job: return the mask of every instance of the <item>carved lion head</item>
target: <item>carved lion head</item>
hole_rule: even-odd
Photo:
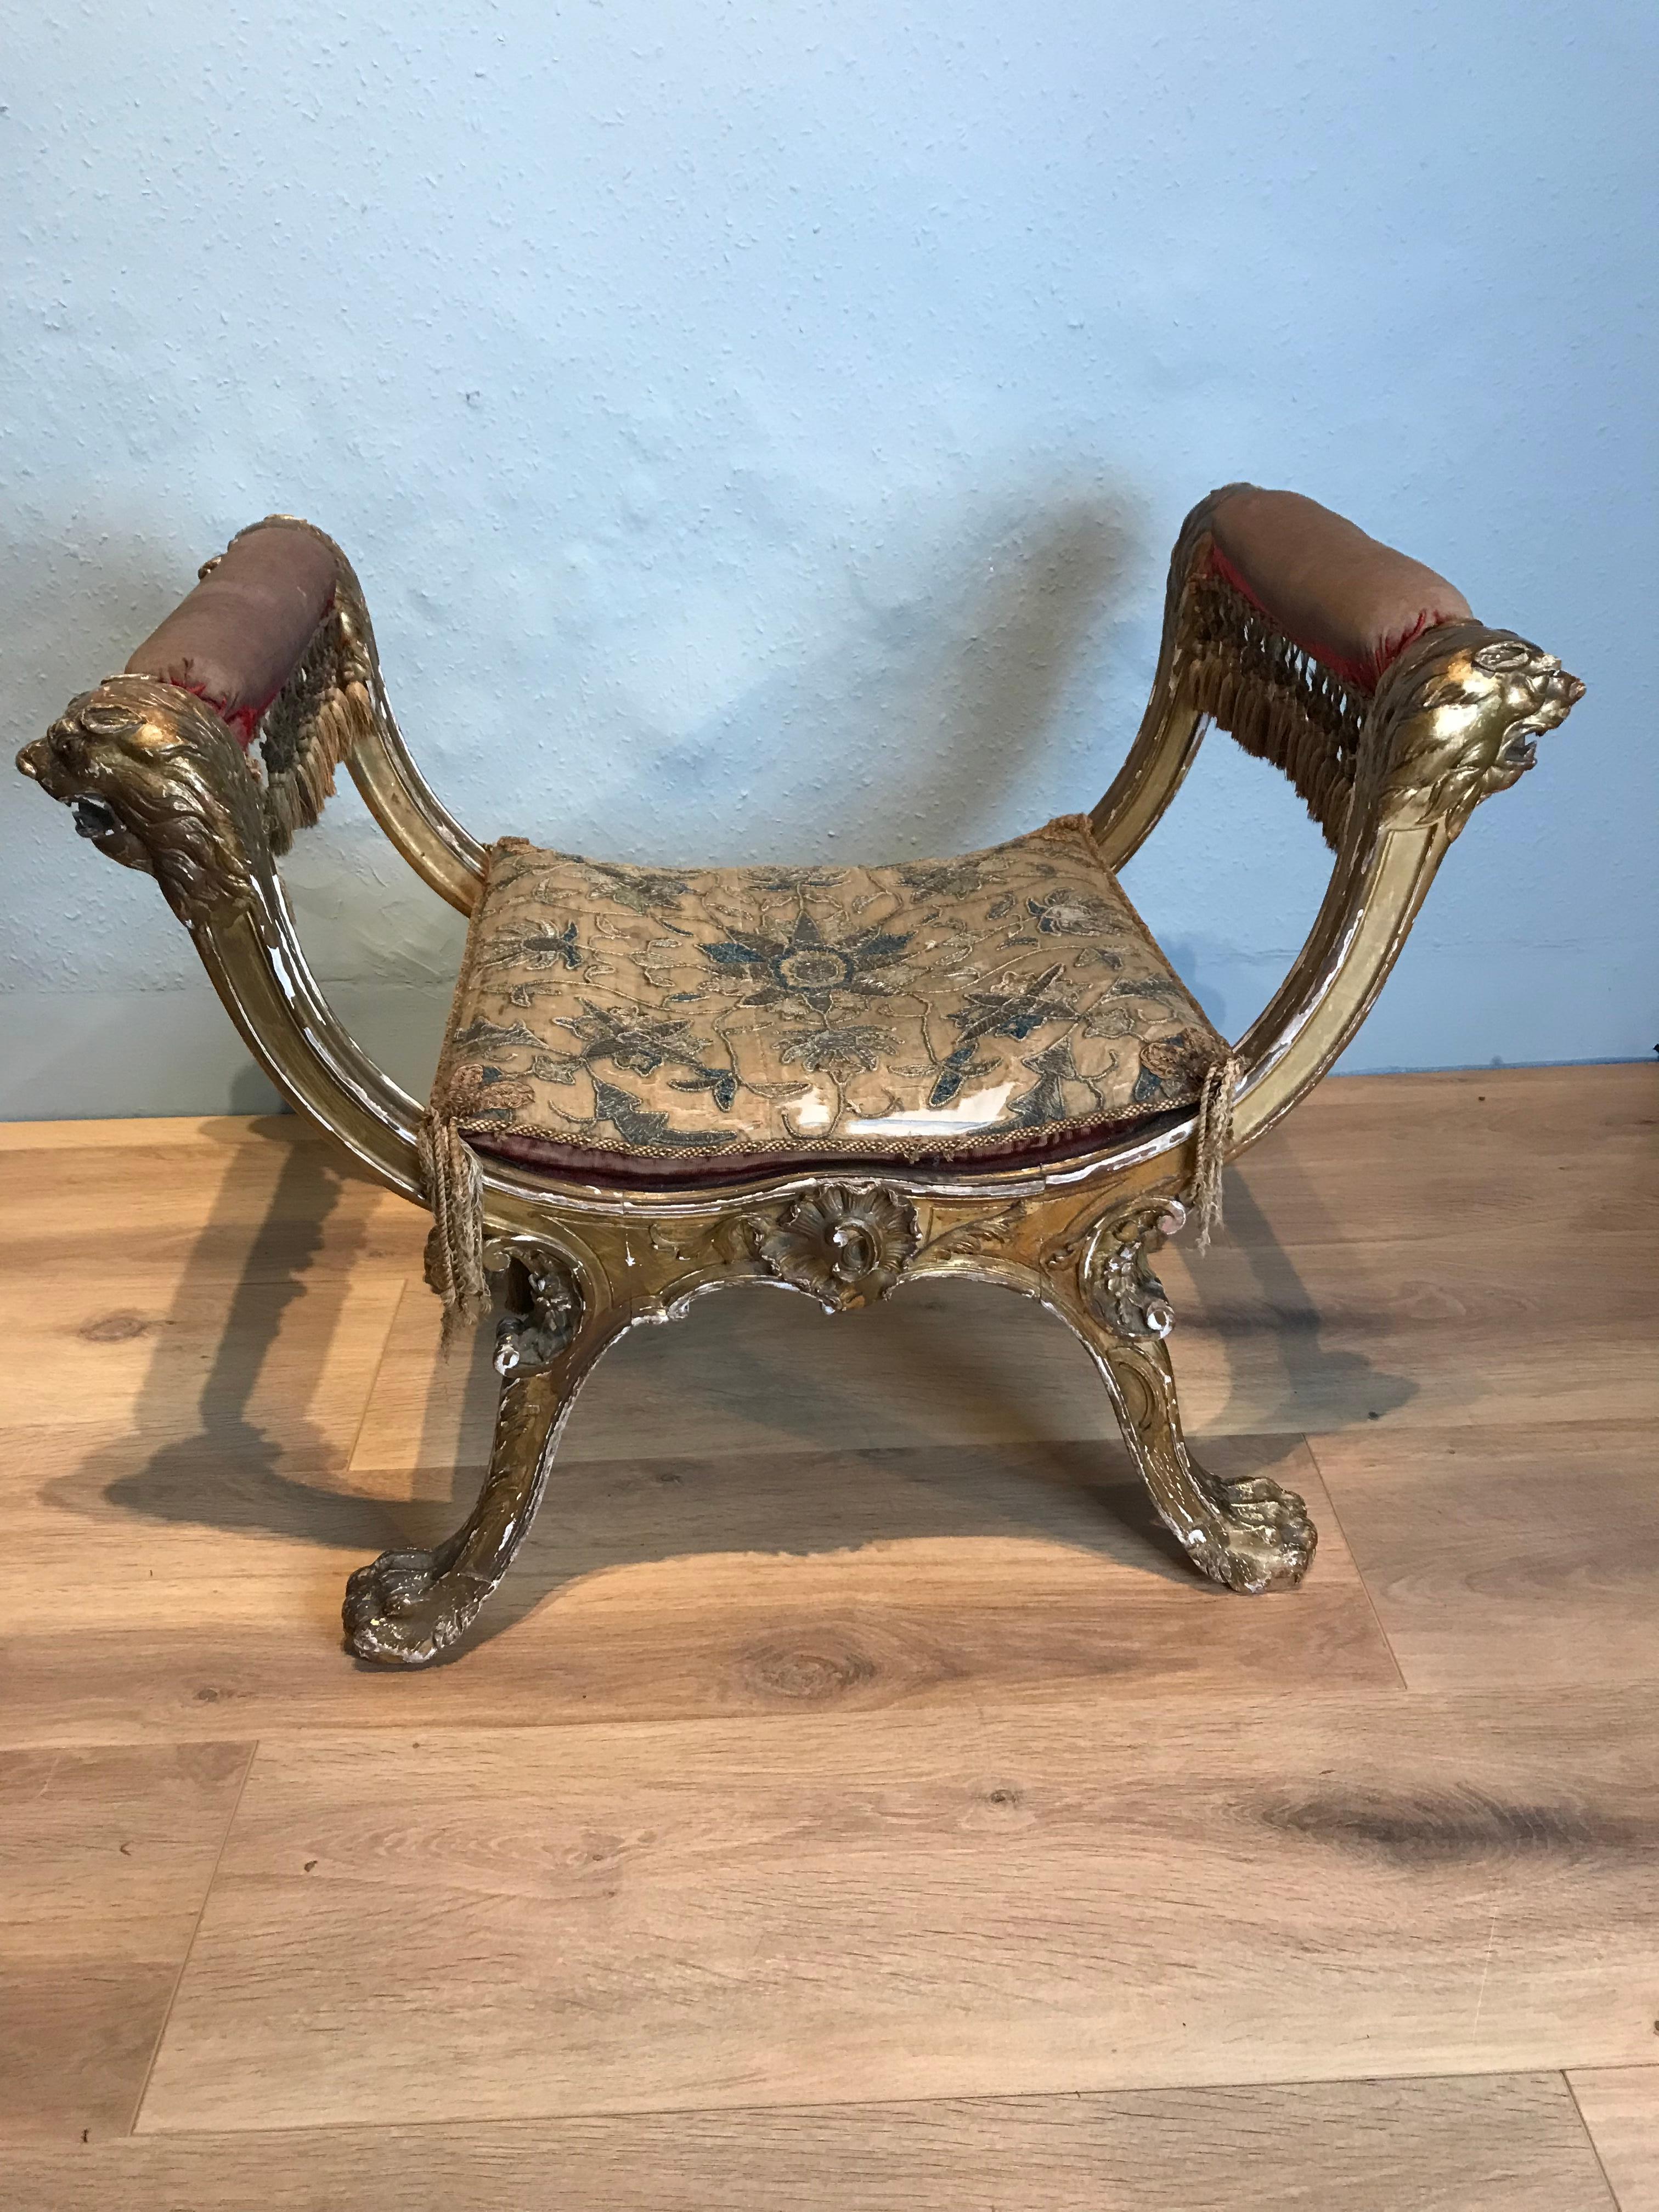
[[[122,675],[75,699],[44,737],[22,748],[18,768],[73,811],[77,832],[120,864],[152,872],[179,918],[191,926],[246,902],[252,891],[252,866],[266,848],[257,781],[229,732],[207,707],[180,690],[137,677]]]
[[[1559,725],[1584,692],[1580,680],[1564,671],[1559,659],[1511,633],[1493,633],[1472,623],[1432,630],[1396,665],[1378,710],[1389,736],[1379,759],[1382,818],[1395,827],[1418,826],[1443,818],[1455,836],[1480,800],[1514,784],[1534,763],[1537,736]]]

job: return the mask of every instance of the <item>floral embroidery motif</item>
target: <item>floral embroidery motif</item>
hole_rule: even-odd
[[[830,1015],[833,994],[842,991],[866,997],[886,995],[891,988],[880,971],[895,963],[910,942],[909,934],[892,934],[872,928],[838,940],[827,936],[817,918],[803,910],[787,937],[755,934],[702,945],[705,957],[720,966],[756,979],[760,986],[741,999],[741,1005],[771,1007],[797,1001],[821,1017]],[[794,886],[775,878],[763,883],[762,889],[791,889]]]
[[[678,871],[595,862],[508,840],[493,848],[433,1099],[435,1108],[484,1142],[501,1132],[592,1153],[937,1158],[1055,1140],[1191,1104],[1223,1045],[1164,960],[1091,842],[1083,817],[1067,817],[1004,846],[958,858],[879,867],[786,867]]]

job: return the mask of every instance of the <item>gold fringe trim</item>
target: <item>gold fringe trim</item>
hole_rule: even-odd
[[[425,1279],[444,1303],[442,1348],[447,1352],[459,1329],[482,1322],[490,1308],[490,1293],[483,1264],[483,1183],[478,1159],[453,1122],[428,1113],[422,1119],[417,1142],[417,1159],[422,1190],[434,1221],[425,1249]]]
[[[1233,736],[1244,750],[1281,769],[1302,797],[1334,849],[1340,844],[1370,710],[1368,699],[1272,626],[1254,605],[1219,575],[1199,574],[1189,581],[1180,619],[1181,641],[1192,704]]]
[[[321,624],[298,670],[262,718],[258,734],[265,774],[264,805],[267,830],[274,854],[287,852],[297,830],[314,825],[335,788],[336,770],[359,742],[374,733],[375,720],[372,694],[362,674],[350,670],[337,607]]]
[[[1231,1054],[1212,1065],[1206,1077],[1197,1115],[1194,1169],[1191,1202],[1199,1221],[1196,1249],[1201,1254],[1207,1250],[1212,1232],[1224,1224],[1223,1171],[1231,1137],[1234,1098],[1243,1072],[1241,1060]]]
[[[379,722],[378,660],[371,623],[355,572],[337,543],[302,518],[278,514],[252,527],[278,522],[305,528],[331,550],[337,568],[335,596],[295,671],[263,715],[254,733],[264,773],[264,804],[268,838],[277,857],[288,851],[298,830],[314,825],[335,788],[336,771],[358,743],[374,735]],[[208,574],[222,556],[216,556],[198,573]]]

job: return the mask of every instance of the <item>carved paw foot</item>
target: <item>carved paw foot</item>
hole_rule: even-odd
[[[1194,1468],[1211,1510],[1185,1539],[1191,1558],[1212,1577],[1242,1593],[1251,1594],[1297,1585],[1305,1574],[1318,1539],[1302,1498],[1263,1476],[1228,1481]]]
[[[459,1639],[476,1617],[491,1587],[464,1574],[436,1572],[434,1554],[421,1549],[388,1552],[350,1576],[342,1613],[348,1645],[358,1658],[380,1665],[415,1667],[428,1664]]]

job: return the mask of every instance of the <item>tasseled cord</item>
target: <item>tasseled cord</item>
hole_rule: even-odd
[[[1198,1217],[1197,1251],[1202,1255],[1208,1248],[1212,1231],[1224,1224],[1223,1170],[1231,1134],[1234,1096],[1243,1073],[1240,1060],[1231,1054],[1212,1065],[1206,1078],[1199,1104],[1192,1203]]]
[[[423,1193],[434,1219],[425,1253],[426,1280],[443,1302],[442,1346],[447,1353],[462,1326],[474,1326],[487,1316],[492,1301],[484,1269],[482,1176],[477,1158],[453,1122],[427,1114],[422,1121],[416,1152]]]

